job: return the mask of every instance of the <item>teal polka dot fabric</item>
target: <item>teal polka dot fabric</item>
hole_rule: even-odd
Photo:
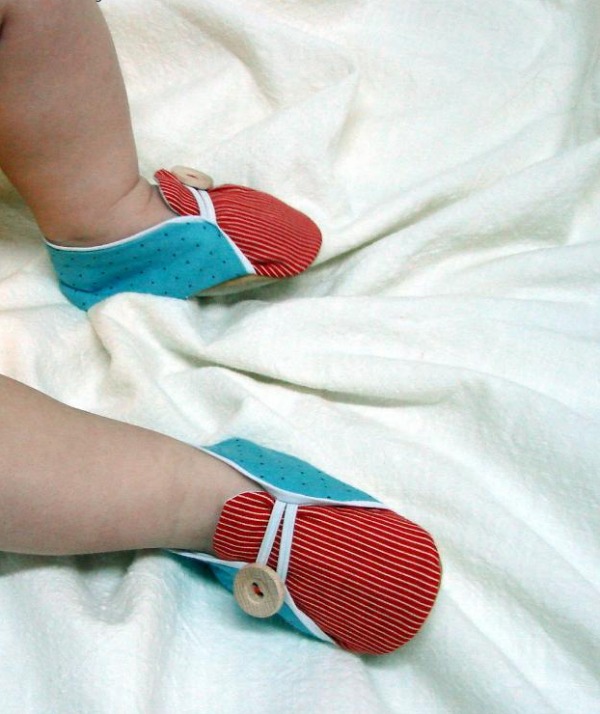
[[[206,450],[223,457],[236,464],[249,473],[278,488],[310,498],[329,499],[333,501],[374,501],[376,500],[364,492],[340,481],[296,457],[261,446],[237,437],[206,448]]]
[[[58,278],[61,291],[78,308],[86,310],[109,296],[124,292],[136,292],[184,299],[225,282],[251,273],[227,238],[217,226],[201,218],[188,217],[174,219],[142,233],[132,239],[93,249],[62,249],[46,243],[51,261]]]

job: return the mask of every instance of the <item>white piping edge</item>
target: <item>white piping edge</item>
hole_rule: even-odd
[[[95,246],[77,247],[65,246],[61,246],[51,242],[43,237],[44,242],[50,247],[55,250],[69,252],[88,252],[105,250],[132,242],[144,237],[150,233],[165,226],[175,223],[196,222],[201,223],[210,222],[199,216],[174,216],[173,218],[125,238],[111,243]]]

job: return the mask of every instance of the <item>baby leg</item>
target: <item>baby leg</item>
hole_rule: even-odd
[[[0,0],[0,166],[29,205],[43,234],[51,241],[65,245],[97,245],[120,239],[173,217],[172,213],[152,186],[140,176],[125,87],[110,34],[96,0]]]
[[[259,488],[234,469],[204,452],[158,433],[94,415],[66,406],[33,389],[6,377],[0,377],[0,550],[45,555],[60,555],[164,547],[212,551],[212,539],[222,507],[227,499],[243,491],[254,491]]]

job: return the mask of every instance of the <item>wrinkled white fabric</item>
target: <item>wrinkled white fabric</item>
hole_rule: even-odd
[[[286,0],[102,0],[126,75],[143,172],[180,163],[195,166],[221,182],[242,183],[274,193],[311,215],[323,228],[324,246],[316,267],[293,281],[233,297],[187,302],[136,295],[117,295],[83,314],[59,294],[34,223],[5,179],[0,188],[0,370],[81,408],[152,428],[201,445],[235,434],[298,455],[378,497],[433,532],[445,565],[442,594],[427,626],[411,644],[386,659],[360,658],[268,623],[247,619],[220,586],[162,553],[49,558],[0,555],[0,708],[4,714],[234,714],[303,714],[324,711],[334,714],[495,714],[598,711],[600,434],[600,183],[598,5],[593,0],[480,2],[403,0]]]

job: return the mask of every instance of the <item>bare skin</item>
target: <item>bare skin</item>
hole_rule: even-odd
[[[72,246],[108,244],[173,217],[152,186],[140,176],[126,94],[110,34],[95,0],[0,0],[0,166],[30,207],[42,233],[54,243]],[[254,484],[220,461],[188,445],[156,433],[73,409],[9,378],[0,376],[0,550],[54,555],[162,547],[211,551],[214,530],[224,501],[242,491],[255,489]]]
[[[227,499],[241,492],[255,490],[257,486],[228,465],[193,447],[158,433],[74,409],[14,380],[0,375],[0,551],[58,555],[152,548],[178,548],[212,552],[212,539],[222,507]]]
[[[96,0],[0,0],[0,166],[32,210],[41,231],[49,240],[61,245],[100,245],[128,236],[174,217],[154,188],[140,176],[126,93],[112,40]]]

